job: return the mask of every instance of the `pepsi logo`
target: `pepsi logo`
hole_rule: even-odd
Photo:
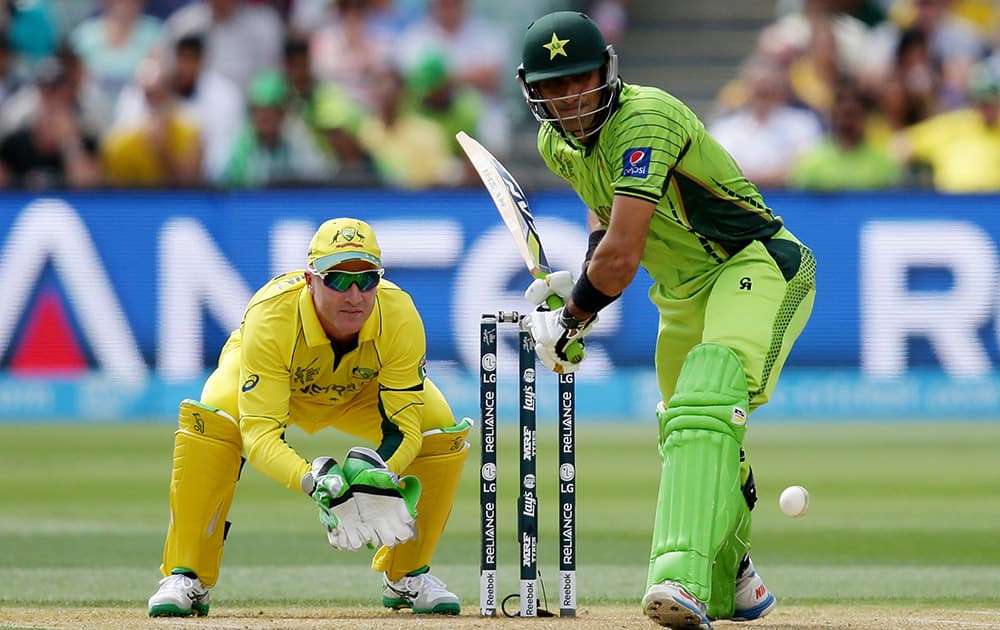
[[[650,173],[651,157],[651,147],[633,147],[624,152],[622,156],[622,176],[638,178],[644,178],[648,177]]]

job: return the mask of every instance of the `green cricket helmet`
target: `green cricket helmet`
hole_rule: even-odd
[[[558,11],[546,15],[534,21],[526,31],[522,51],[522,62],[518,69],[518,79],[522,93],[536,120],[551,123],[565,134],[582,139],[597,133],[610,117],[619,85],[617,56],[612,46],[607,43],[599,28],[586,14],[573,11]],[[538,81],[574,76],[596,70],[602,69],[602,84],[595,89],[554,98],[542,98],[537,88]],[[577,103],[582,106],[580,97],[601,91],[601,100],[596,108],[567,115],[563,106],[567,103]]]

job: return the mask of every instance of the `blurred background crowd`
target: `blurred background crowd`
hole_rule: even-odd
[[[634,60],[666,66],[685,54],[684,46],[655,32],[657,21],[646,17],[674,5],[682,16],[688,3],[653,0],[0,0],[0,188],[33,190],[94,188],[251,187],[294,185],[373,185],[413,189],[471,184],[476,181],[453,138],[457,130],[469,131],[500,157],[522,165],[534,159],[534,123],[520,98],[514,77],[523,31],[533,17],[554,9],[587,10],[622,53],[622,77],[628,82]],[[754,43],[714,89],[710,107],[692,103],[711,131],[760,187],[835,190],[921,187],[951,192],[1000,191],[1000,0],[754,0],[769,12],[756,18]],[[643,28],[654,34],[653,43],[634,55]]]

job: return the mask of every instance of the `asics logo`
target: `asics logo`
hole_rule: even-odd
[[[388,585],[389,589],[396,593],[402,597],[410,599],[413,599],[417,597],[418,593],[414,591],[401,590],[392,585]]]

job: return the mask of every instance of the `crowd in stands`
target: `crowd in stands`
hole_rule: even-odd
[[[1000,4],[993,0],[778,0],[776,20],[761,31],[757,45],[734,79],[722,89],[708,128],[731,153],[749,177],[763,187],[831,191],[920,187],[952,192],[1000,192]]]
[[[469,0],[4,0],[0,2],[0,188],[33,190],[106,187],[211,187],[234,188],[289,185],[382,185],[406,188],[460,185],[475,177],[454,138],[458,129],[468,131],[501,156],[510,146],[511,118],[505,108],[504,91],[512,89],[517,50],[511,33],[479,13]],[[563,8],[571,3],[542,0],[536,10]],[[534,13],[521,10],[516,29],[521,32]]]
[[[252,187],[294,185],[379,185],[413,189],[478,183],[453,136],[460,129],[471,133],[502,158],[509,155],[516,126],[531,129],[512,79],[524,26],[534,14],[565,8],[588,10],[613,44],[627,36],[629,0],[170,0],[0,0],[0,188],[30,190],[113,187]],[[1000,191],[1000,4],[994,0],[775,0],[775,19],[761,31],[755,48],[719,94],[716,110],[705,118],[709,129],[759,187],[829,190],[919,187],[951,192]]]

